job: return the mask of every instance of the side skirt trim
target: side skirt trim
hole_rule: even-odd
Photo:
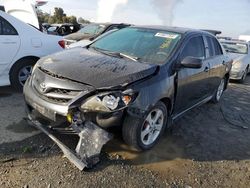
[[[210,96],[197,103],[189,108],[178,114],[172,116],[172,121],[174,121],[180,118],[181,117],[187,112],[191,110],[196,107],[201,106],[201,105],[206,103],[212,99],[213,97],[214,96]]]

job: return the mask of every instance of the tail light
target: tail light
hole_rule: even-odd
[[[61,40],[57,43],[64,49],[65,49],[65,41],[63,40]]]

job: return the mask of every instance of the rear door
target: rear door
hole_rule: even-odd
[[[20,45],[20,39],[16,30],[9,22],[2,17],[0,15],[0,74],[2,74],[5,69],[11,64],[13,59],[16,55],[19,49]]]
[[[225,75],[226,69],[226,62],[221,46],[215,37],[207,35],[203,37],[205,37],[206,53],[206,58],[209,64],[210,64],[209,81],[210,94],[212,95],[219,85],[221,80]]]
[[[175,106],[175,115],[180,113],[186,110],[208,96],[208,84],[207,80],[209,75],[209,71],[210,65],[205,59],[205,46],[204,41],[202,35],[195,35],[190,38],[183,46],[178,62],[179,63],[186,57],[190,56],[193,57],[202,59],[203,63],[202,68],[198,69],[185,68],[181,68],[178,72],[177,91]]]

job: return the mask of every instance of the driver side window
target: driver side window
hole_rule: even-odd
[[[197,58],[204,59],[205,57],[205,49],[204,42],[202,36],[197,36],[199,37],[194,37],[190,39],[183,49],[182,51],[180,60],[182,61],[185,58],[189,56]]]

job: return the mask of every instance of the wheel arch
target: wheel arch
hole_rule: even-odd
[[[159,100],[164,103],[166,105],[167,109],[169,112],[170,113],[171,113],[173,108],[172,104],[173,104],[170,98],[166,97]]]
[[[12,70],[13,72],[13,68],[17,65],[18,62],[23,61],[27,59],[29,59],[30,61],[30,59],[38,61],[40,58],[41,57],[33,56],[26,56],[21,58],[16,61],[15,60],[15,64],[14,62],[11,67],[9,73],[9,75],[10,77]]]

